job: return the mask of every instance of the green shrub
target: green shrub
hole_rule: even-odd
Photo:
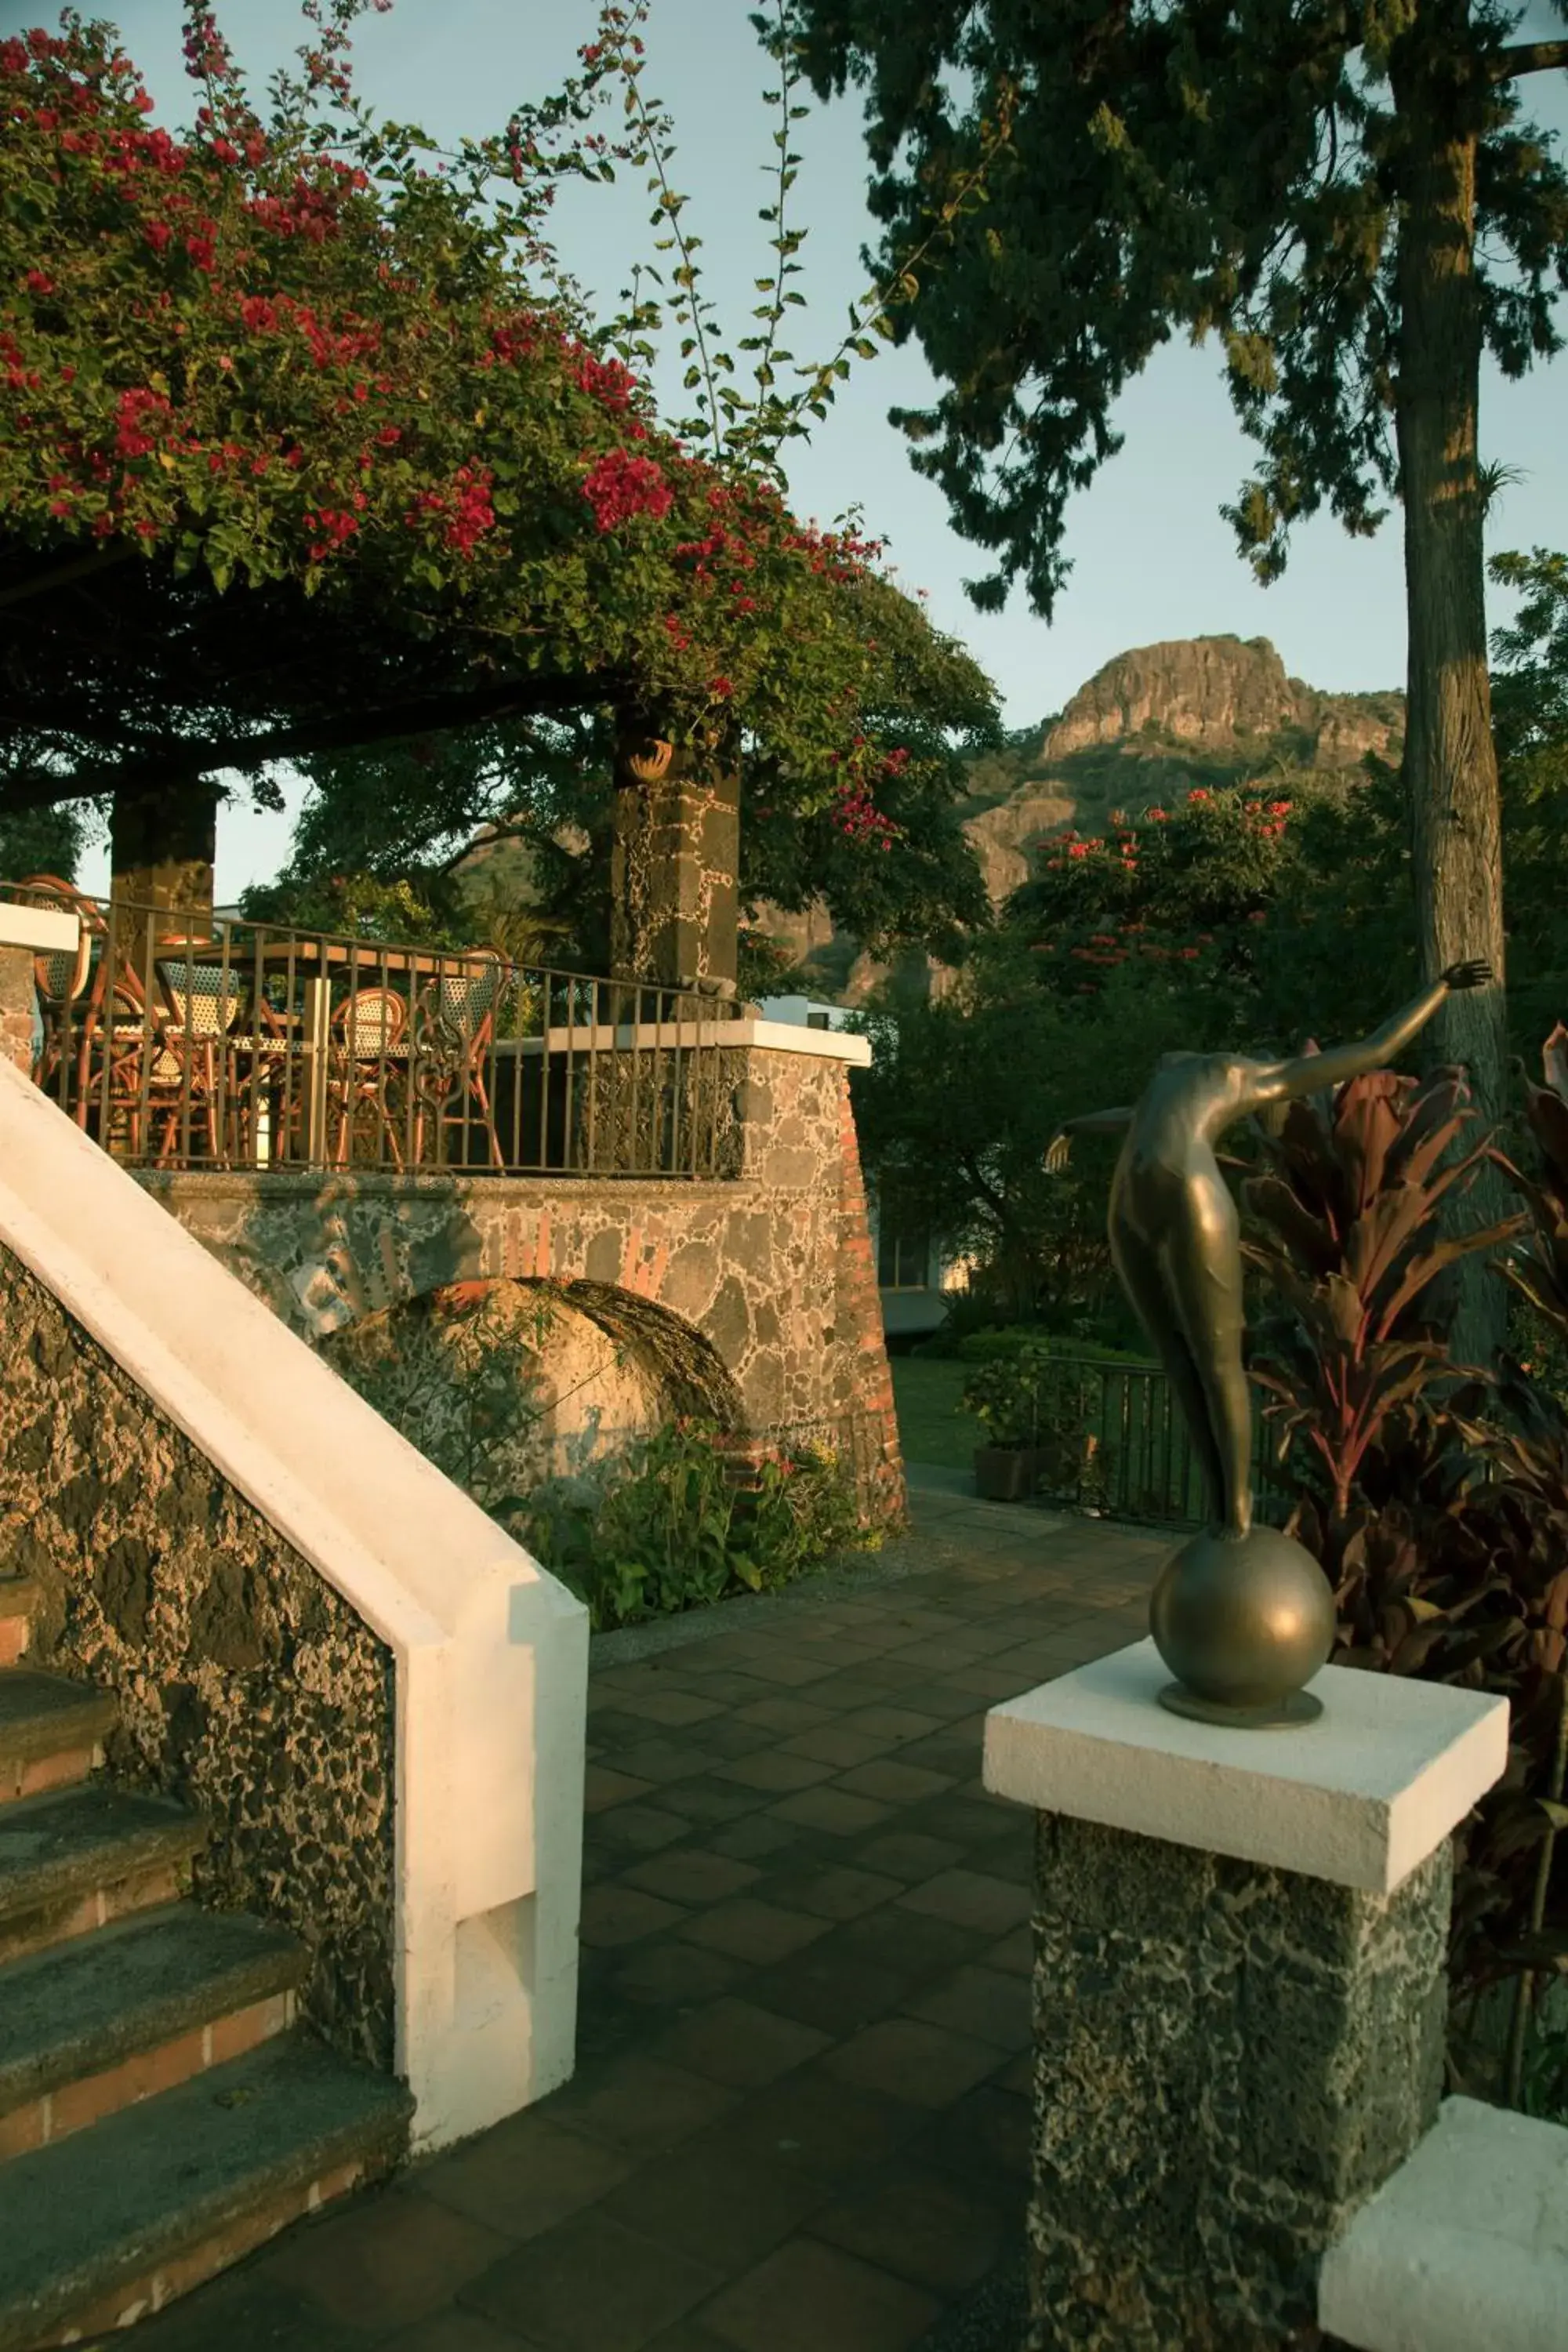
[[[859,1524],[850,1482],[830,1449],[781,1452],[754,1465],[738,1454],[738,1442],[710,1425],[680,1422],[657,1433],[591,1493],[561,1481],[535,1496],[497,1508],[543,1563],[585,1601],[596,1631],[708,1604],[735,1592],[770,1591],[816,1567],[836,1549],[876,1541]]]

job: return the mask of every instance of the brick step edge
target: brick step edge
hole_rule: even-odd
[[[405,2148],[412,2100],[401,2083],[344,2061],[296,2029],[292,2033],[4,2168],[5,2231],[0,2235],[0,2352],[31,2352],[125,2325],[208,2278],[330,2195],[391,2169]]]
[[[0,1805],[84,1780],[95,1762],[100,1744],[119,1720],[116,1697],[30,1668],[13,1666],[0,1672]]]
[[[241,2053],[291,2022],[290,1999],[309,1970],[309,1954],[300,1940],[273,1924],[243,1914],[206,1912],[185,1903],[142,1913],[61,1948],[47,1948],[0,1969],[0,2162],[32,2150]]]
[[[205,1827],[197,1817],[169,1801],[99,1783],[44,1793],[0,1807],[0,1960],[9,1960],[103,1927],[116,1918],[177,1896],[181,1878],[205,1841]]]

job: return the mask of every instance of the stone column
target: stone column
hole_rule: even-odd
[[[138,973],[144,972],[150,939],[206,935],[212,929],[217,792],[202,779],[138,793],[123,793],[115,796],[110,819],[111,900],[116,908],[116,953]]]
[[[34,957],[41,952],[70,955],[78,951],[80,919],[72,911],[0,901],[0,1058],[12,1061],[29,1075],[33,1071],[40,1025],[35,983]]]
[[[1436,2119],[1442,2078],[1452,1830],[1506,1764],[1506,1702],[1407,1679],[1328,1667],[1313,1683],[1324,1717],[1305,1728],[1252,1732],[1206,1727],[1163,1711],[1156,1698],[1169,1673],[1146,1641],[992,1710],[986,1728],[985,1784],[1038,1811],[1036,1934],[1034,2185],[1028,2221],[1032,2352],[1279,2352],[1313,2324],[1321,2254]]]
[[[674,746],[627,727],[617,742],[612,877],[612,960],[616,976],[720,996],[733,996],[737,974],[740,765],[734,747],[718,740],[707,747]]]

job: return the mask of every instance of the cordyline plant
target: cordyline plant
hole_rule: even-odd
[[[1291,1523],[1334,1582],[1339,1622],[1334,1663],[1447,1682],[1507,1696],[1510,1708],[1510,1767],[1458,1834],[1450,1968],[1455,2000],[1451,2058],[1456,2079],[1519,2094],[1522,1998],[1506,2059],[1476,2032],[1480,1995],[1510,1978],[1527,1992],[1531,1972],[1568,1962],[1568,1931],[1547,1903],[1552,1836],[1562,1819],[1560,1748],[1568,1629],[1568,1423],[1553,1399],[1510,1368],[1491,1379],[1452,1364],[1443,1336],[1450,1303],[1440,1277],[1464,1255],[1485,1251],[1508,1272],[1538,1266],[1546,1187],[1538,1187],[1537,1234],[1522,1240],[1523,1216],[1479,1232],[1439,1232],[1438,1205],[1467,1188],[1489,1144],[1477,1139],[1462,1079],[1446,1071],[1420,1085],[1385,1072],[1352,1082],[1335,1098],[1296,1105],[1243,1192],[1251,1223],[1248,1255],[1268,1281],[1275,1312],[1263,1327],[1254,1376],[1276,1402],[1269,1410],[1307,1487]],[[1558,1168],[1557,1215],[1563,1218],[1565,1160]]]
[[[1327,1490],[1329,1534],[1347,1525],[1365,1456],[1388,1440],[1394,1423],[1441,1380],[1453,1378],[1432,1288],[1447,1267],[1477,1251],[1494,1249],[1520,1230],[1518,1218],[1480,1232],[1438,1234],[1439,1204],[1469,1184],[1489,1156],[1484,1140],[1460,1149],[1472,1120],[1462,1076],[1443,1071],[1421,1084],[1382,1071],[1352,1081],[1328,1103],[1310,1097],[1291,1106],[1268,1152],[1268,1168],[1243,1187],[1254,1230],[1247,1253],[1289,1313],[1270,1334],[1269,1350],[1253,1368],[1255,1379],[1278,1401],[1272,1414],[1284,1447],[1298,1440],[1318,1462]]]
[[[346,28],[366,0],[305,0],[311,28],[299,73],[278,78],[266,120],[252,105],[210,10],[186,0],[186,59],[205,100],[185,133],[149,125],[152,102],[110,28],[77,17],[0,43],[0,582],[15,648],[0,708],[0,809],[140,788],[503,716],[613,705],[651,714],[662,730],[707,743],[738,714],[764,759],[770,806],[832,811],[860,845],[890,843],[913,762],[889,715],[941,706],[959,727],[987,724],[991,695],[978,671],[878,569],[878,542],[797,522],[771,472],[717,448],[700,455],[660,425],[647,388],[563,287],[542,231],[557,180],[612,171],[610,142],[583,129],[612,59],[594,42],[564,92],[426,168],[435,143],[415,131],[374,124],[347,89]]]

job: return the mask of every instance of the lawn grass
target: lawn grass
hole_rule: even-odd
[[[952,1359],[921,1359],[900,1355],[889,1360],[902,1454],[906,1462],[964,1470],[971,1468],[973,1448],[984,1440],[981,1424],[959,1410],[959,1395],[973,1368]]]

